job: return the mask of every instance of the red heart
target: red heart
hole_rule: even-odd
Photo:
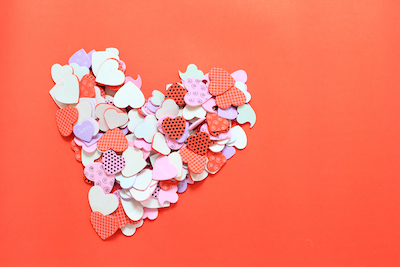
[[[234,86],[225,93],[216,97],[216,103],[219,108],[226,109],[230,107],[232,105],[236,106],[240,106],[246,103],[246,97],[244,93],[239,89]]]
[[[210,85],[209,83],[208,89],[210,93],[211,94],[215,96],[221,95],[222,94],[229,90],[235,83],[235,81],[227,71],[221,68],[212,68],[209,73]]]
[[[95,83],[95,77],[91,74],[88,74],[84,75],[79,83],[79,97],[86,97],[90,98],[95,97],[95,87],[94,89]]]
[[[229,131],[229,123],[227,119],[225,118],[220,117],[215,113],[208,113],[206,117],[207,121],[208,129],[210,133],[217,132],[226,132],[228,129]]]
[[[173,99],[176,103],[178,105],[182,107],[185,106],[186,102],[185,104],[184,97],[185,95],[188,91],[178,83],[173,83],[168,89],[166,95],[166,99]]]
[[[111,149],[115,151],[116,152],[122,152],[126,150],[128,146],[128,142],[125,136],[119,128],[115,128],[111,130],[109,130],[103,135],[102,136],[97,143],[97,147],[99,150],[104,152]]]
[[[207,168],[210,172],[214,173],[220,170],[222,166],[226,163],[227,159],[226,158],[222,152],[215,153],[211,151],[208,151],[207,154],[208,161],[207,164]]]
[[[78,120],[79,114],[78,110],[74,107],[66,107],[56,111],[56,123],[59,130],[62,136],[69,136],[73,131],[73,123],[74,123]]]
[[[93,212],[92,211],[90,220],[93,227],[99,236],[104,240],[113,235],[118,229],[118,219],[114,216],[111,215],[105,216],[99,212]]]
[[[188,164],[188,167],[190,171],[196,174],[200,174],[204,171],[206,166],[207,158],[206,156],[199,155],[195,153],[187,148],[184,148],[179,151],[179,153],[181,156],[183,162]]]
[[[198,136],[194,135],[190,136],[187,140],[187,147],[194,152],[200,155],[205,155],[210,145],[210,139],[208,134],[204,132],[201,132],[196,135]]]
[[[118,207],[111,215],[117,218],[118,222],[118,226],[120,229],[124,227],[127,223],[127,217],[123,208],[121,201],[119,201],[119,205]]]
[[[171,118],[165,118],[162,123],[162,129],[163,129],[165,133],[167,133],[169,137],[176,140],[180,138],[184,133],[185,132],[186,120],[182,117],[177,117],[173,119]]]
[[[180,182],[181,181],[171,180],[162,180],[161,182],[160,180],[159,187],[160,185],[161,189],[166,190],[166,191],[170,189],[174,186],[178,185]]]

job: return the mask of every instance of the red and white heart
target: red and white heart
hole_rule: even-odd
[[[107,239],[119,229],[126,236],[132,236],[146,219],[153,220],[158,217],[158,209],[165,208],[178,201],[180,193],[185,192],[187,185],[203,180],[219,171],[236,152],[236,149],[244,149],[247,144],[247,135],[240,125],[249,122],[252,128],[256,120],[255,112],[248,103],[251,97],[247,89],[247,75],[242,69],[231,74],[221,68],[213,68],[206,75],[193,64],[189,65],[185,72],[179,72],[180,81],[167,85],[166,94],[155,89],[147,100],[141,90],[142,81],[140,76],[135,80],[125,74],[126,64],[120,60],[118,49],[109,48],[104,51],[92,51],[88,53],[82,49],[71,56],[68,65],[55,64],[52,68],[52,77],[56,84],[50,91],[51,96],[60,109],[56,111],[56,123],[61,135],[68,136],[74,133],[75,138],[70,142],[75,157],[84,167],[85,181],[92,186],[88,195],[89,203],[92,210],[90,219],[94,229],[101,239]]]

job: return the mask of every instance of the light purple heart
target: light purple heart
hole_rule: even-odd
[[[159,107],[159,106],[154,105],[151,101],[152,100],[148,101],[146,105],[147,109],[154,113],[156,112]]]
[[[97,142],[101,137],[104,134],[100,132],[99,133],[92,137],[92,139],[88,142],[82,140],[85,145],[87,146],[91,146],[96,143],[97,143]]]
[[[235,120],[238,115],[237,109],[234,107],[232,106],[227,109],[224,109],[218,108],[218,116],[221,117],[231,120]]]
[[[125,160],[122,156],[118,156],[113,150],[109,150],[104,153],[103,154],[102,160],[105,172],[109,175],[115,174],[120,172],[124,169],[125,165]]]
[[[74,135],[84,141],[89,142],[92,140],[93,135],[94,131],[94,127],[91,121],[90,120],[86,120],[81,123],[83,124],[78,124],[73,127],[73,131]]]
[[[234,154],[235,156],[236,150],[234,147],[225,146],[225,147],[222,151],[223,155],[225,156],[227,160],[231,158]]]
[[[92,50],[87,54],[90,60],[92,61],[92,56],[95,51],[96,53],[96,50],[92,49],[94,50]]]
[[[91,66],[91,60],[84,49],[80,49],[80,50],[74,53],[70,58],[68,62],[70,64],[75,63],[79,65],[80,66],[84,66],[88,68],[92,67]]]
[[[126,127],[121,129],[121,132],[125,135],[127,135],[129,132],[129,130],[127,126]]]
[[[183,180],[177,185],[178,189],[177,193],[178,191],[178,193],[182,193],[186,191],[187,187],[187,182],[185,178],[184,180]]]

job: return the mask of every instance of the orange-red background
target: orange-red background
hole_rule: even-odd
[[[400,5],[398,1],[301,1],[297,0],[243,1],[94,1],[90,3],[75,0],[41,1],[16,0],[7,2],[0,10],[1,101],[0,200],[0,266],[109,266],[113,265],[152,266],[339,266],[400,266],[400,216],[399,212],[400,180]],[[189,63],[196,63],[204,72],[217,65],[231,72],[241,68],[248,72],[248,88],[252,95],[251,103],[258,116],[254,129],[244,126],[249,138],[248,147],[234,156],[219,174],[189,188],[175,205],[161,212],[155,221],[145,223],[132,238],[124,237],[120,232],[105,242],[96,235],[89,222],[90,209],[87,200],[88,185],[82,181],[82,168],[75,160],[68,142],[61,137],[56,128],[54,116],[56,107],[47,93],[53,84],[49,69],[53,63],[66,64],[70,56],[80,48],[101,50],[113,46],[119,48],[121,57],[127,63],[127,75],[141,75],[146,98],[155,89],[164,90],[166,83],[178,81],[178,70],[184,70]]]

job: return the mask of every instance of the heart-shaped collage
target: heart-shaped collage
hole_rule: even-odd
[[[88,53],[82,49],[73,54],[66,65],[54,64],[51,68],[51,76],[55,84],[49,93],[59,109],[56,112],[56,126],[63,137],[72,136],[71,145],[76,160],[84,166],[84,181],[91,186],[88,193],[88,199],[92,212],[89,217],[95,231],[101,239],[105,240],[119,230],[126,236],[132,236],[145,220],[155,220],[158,216],[158,210],[177,202],[180,194],[186,191],[187,185],[200,181],[218,172],[235,153],[237,149],[244,149],[247,144],[247,136],[241,125],[249,122],[251,127],[255,125],[256,115],[249,103],[251,96],[247,89],[247,73],[241,69],[230,74],[222,68],[212,68],[207,74],[200,70],[193,64],[188,65],[186,71],[182,72],[167,85],[165,93],[155,89],[147,100],[142,91],[142,80],[140,76],[135,79],[126,75],[126,65],[120,58],[118,48],[108,48],[104,51],[93,50]]]

